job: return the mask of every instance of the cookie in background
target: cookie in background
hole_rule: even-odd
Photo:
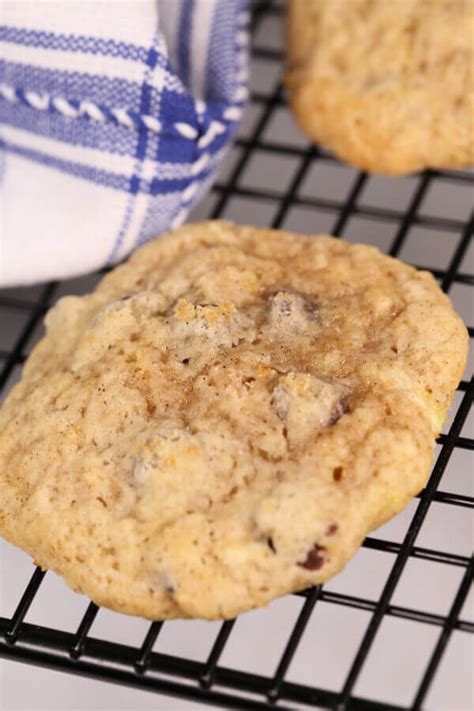
[[[427,168],[458,168],[474,164],[474,3],[470,0],[336,0],[289,0],[287,23],[287,48],[289,100],[299,127],[314,141],[332,150],[338,157],[363,170],[396,175],[409,173]]]

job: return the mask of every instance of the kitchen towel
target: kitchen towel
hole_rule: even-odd
[[[242,115],[247,95],[248,14],[245,0],[2,0],[0,7],[0,287],[72,276],[117,262],[148,239],[183,222],[192,207],[206,192]]]

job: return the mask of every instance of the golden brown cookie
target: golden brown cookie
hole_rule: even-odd
[[[423,486],[431,465],[434,442],[466,360],[466,330],[432,276],[379,253],[376,249],[323,236],[311,237],[220,222],[207,222],[184,227],[147,244],[102,280],[92,295],[62,298],[46,316],[47,333],[26,362],[21,382],[13,388],[0,412],[0,532],[99,604],[153,619],[180,617],[225,618],[268,602],[279,595],[325,581],[340,570],[357,549],[367,532],[400,510]]]
[[[426,168],[455,168],[474,164],[474,0],[290,0],[288,14],[288,82],[290,102],[300,128],[316,142],[328,147],[344,160],[364,170],[392,174],[402,174]]]

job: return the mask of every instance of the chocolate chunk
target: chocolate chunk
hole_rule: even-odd
[[[346,386],[336,382],[323,379],[308,373],[300,372],[290,372],[286,375],[279,377],[272,391],[272,407],[286,428],[287,440],[290,448],[304,445],[321,429],[335,424],[342,415],[348,411],[347,398],[348,394]]]
[[[146,401],[147,405],[147,413],[151,416],[155,413],[156,409],[156,404],[151,401],[147,399]]]
[[[343,467],[339,466],[338,466],[334,468],[333,473],[333,477],[334,481],[339,482],[342,478],[343,471]]]
[[[276,549],[274,545],[273,540],[270,536],[267,540],[267,544],[274,554],[275,552],[276,554]]]
[[[321,320],[319,308],[318,304],[304,299],[303,308],[305,312],[309,317],[311,319],[319,321]]]
[[[189,356],[188,358],[185,358],[181,360],[181,363],[186,365],[189,364],[190,360]]]
[[[323,556],[322,553],[326,549],[316,543],[308,553],[304,561],[300,562],[297,562],[297,565],[308,570],[317,570],[321,568],[325,562],[324,554]]]
[[[338,524],[334,523],[332,525],[331,523],[327,529],[326,534],[329,536],[333,535],[337,532],[338,528]]]
[[[300,294],[289,291],[279,291],[270,295],[270,322],[279,327],[289,328],[298,331],[305,331],[308,326],[313,322],[320,322],[319,306]]]
[[[349,411],[348,403],[347,398],[343,398],[337,402],[331,413],[329,418],[328,425],[334,425],[343,415]]]

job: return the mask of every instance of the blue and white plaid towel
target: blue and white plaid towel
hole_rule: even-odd
[[[247,17],[245,0],[0,0],[0,286],[70,276],[116,262],[150,237],[181,223],[207,189],[242,114],[247,94]]]

